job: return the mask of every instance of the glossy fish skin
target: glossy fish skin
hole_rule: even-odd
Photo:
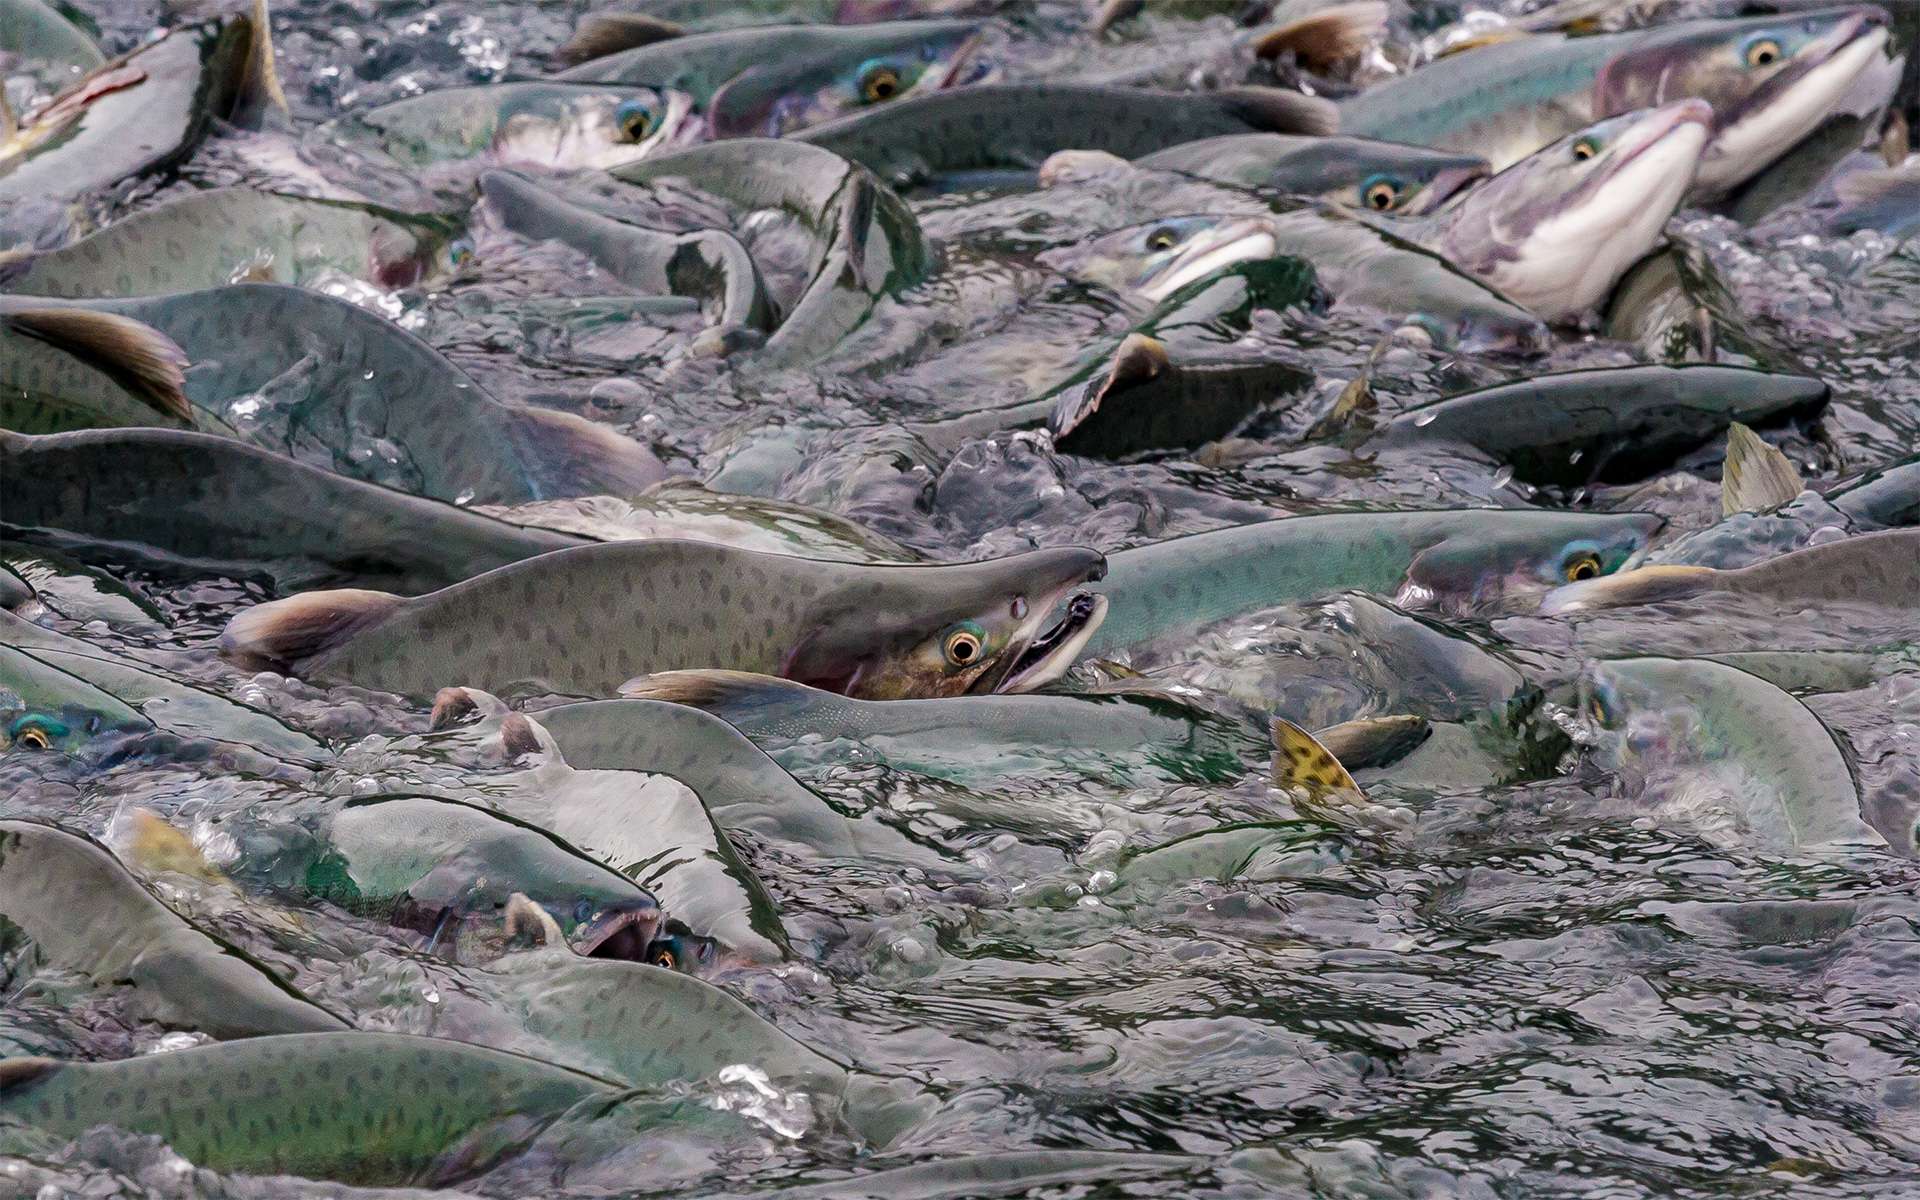
[[[72,755],[96,744],[98,739],[115,733],[152,731],[152,722],[121,700],[88,681],[27,651],[16,639],[15,630],[28,624],[7,613],[0,629],[10,636],[0,647],[0,752],[58,751]]]
[[[130,985],[131,1006],[144,1017],[176,1028],[198,1029],[221,1039],[345,1029],[347,1022],[304,997],[239,948],[198,928],[166,906],[104,847],[90,837],[33,819],[0,820],[0,924],[12,927],[35,942],[42,962],[86,975],[100,986]],[[7,1109],[5,1085],[0,1083],[0,1110]]]
[[[862,164],[892,186],[918,184],[948,173],[993,169],[1036,170],[1048,156],[1063,149],[1091,149],[1134,158],[1199,138],[1255,132],[1328,133],[1333,124],[1319,101],[1274,89],[1246,88],[1209,93],[1173,93],[1067,84],[988,84],[914,97],[804,130],[794,137]]]
[[[436,90],[350,114],[313,131],[312,137],[347,146],[369,146],[404,165],[418,168],[483,157],[500,166],[524,165],[554,170],[609,168],[700,139],[701,133],[688,96],[649,88],[596,83],[521,81]]]
[[[1445,57],[1401,79],[1371,89],[1341,104],[1341,132],[1484,154],[1498,170],[1598,119],[1687,97],[1704,99],[1715,109],[1715,123],[1698,182],[1705,188],[1727,188],[1757,172],[1806,134],[1874,55],[1886,55],[1885,15],[1875,8],[1856,8],[1728,21],[1682,22],[1647,31],[1574,38],[1553,35],[1500,43]],[[1748,63],[1746,53],[1764,40],[1772,40],[1783,54],[1766,62]]]
[[[434,349],[393,323],[349,302],[303,289],[270,284],[246,284],[150,298],[59,301],[65,306],[132,317],[168,335],[188,356],[186,395],[201,412],[243,432],[251,442],[337,471],[442,500],[506,503],[564,495],[640,490],[664,477],[664,468],[645,448],[603,426],[567,414],[501,404]],[[128,402],[125,388],[92,365],[0,326],[0,383],[41,399],[71,398],[72,407],[104,409]],[[20,297],[0,297],[0,316],[11,306],[44,303]],[[384,442],[373,454],[362,452],[372,429]]]
[[[89,1063],[17,1058],[0,1061],[0,1115],[69,1139],[99,1124],[158,1136],[191,1163],[211,1170],[262,1175],[285,1174],[363,1184],[445,1183],[476,1172],[577,1103],[615,1100],[620,1086],[596,1077],[503,1051],[434,1038],[370,1032],[341,1032],[253,1038],[112,1062]]]
[[[222,647],[286,662],[302,675],[427,696],[451,678],[497,693],[525,686],[568,695],[610,695],[625,680],[651,671],[713,665],[778,674],[863,697],[884,698],[1000,690],[1060,668],[1099,613],[1090,604],[1044,636],[1051,610],[1080,584],[1103,573],[1104,559],[1089,549],[1044,550],[983,563],[899,567],[815,562],[689,542],[609,543],[555,552],[408,602],[374,593],[308,593],[243,612],[228,627]]]
[[[1609,574],[1636,560],[1665,520],[1649,513],[1593,514],[1519,510],[1433,510],[1338,513],[1295,517],[1221,529],[1116,552],[1098,589],[1110,598],[1109,615],[1086,648],[1091,656],[1107,655],[1242,613],[1340,591],[1355,590],[1391,597],[1404,604],[1433,604],[1449,609],[1469,609],[1582,577],[1573,571]]]
[[[1857,523],[1869,527],[1900,527],[1920,524],[1920,454],[1867,472],[1828,493],[1827,499]]]
[[[1316,137],[1260,133],[1204,138],[1174,146],[1134,160],[1135,167],[1176,172],[1225,183],[1311,197],[1353,208],[1412,216],[1434,211],[1490,174],[1487,161],[1474,155],[1344,136]]]
[[[460,931],[489,936],[514,933],[513,896],[524,895],[546,911],[570,946],[582,955],[643,961],[663,916],[653,896],[620,873],[586,855],[544,829],[508,815],[454,799],[420,795],[356,797],[323,819],[318,832],[244,817],[236,837],[243,855],[232,871],[237,879],[295,890],[362,915],[379,917],[426,934],[430,951],[445,938],[460,950]]]
[[[12,75],[18,66],[45,73],[65,83],[101,66],[104,59],[95,42],[45,0],[0,0],[0,64]]]
[[[1819,380],[1713,365],[1639,366],[1549,374],[1451,397],[1405,411],[1388,423],[1373,444],[1382,446],[1457,445],[1470,447],[1513,469],[1516,478],[1538,485],[1584,486],[1593,482],[1631,482],[1669,465],[1674,459],[1723,435],[1730,420],[1756,426],[1810,417],[1824,409],[1830,390]]]
[[[1604,729],[1603,754],[1631,793],[1698,824],[1710,839],[1788,849],[1839,843],[1883,845],[1884,839],[1861,819],[1859,794],[1850,767],[1832,733],[1804,704],[1764,680],[1725,664],[1703,659],[1639,658],[1596,663],[1587,685],[1589,714]]]
[[[414,286],[446,269],[447,231],[361,205],[260,192],[244,188],[218,188],[178,197],[138,212],[72,244],[0,266],[0,290],[33,295],[68,297],[146,296],[218,287],[244,275],[254,282],[306,284],[332,270],[389,289]]]
[[[1786,605],[1802,606],[1826,603],[1909,606],[1920,592],[1920,527],[1880,531],[1815,545],[1740,568],[1724,569],[1696,566],[1654,565],[1622,573],[1614,577],[1573,583],[1551,593],[1543,600],[1541,612],[1551,615],[1602,608],[1674,600],[1707,593],[1727,593],[1762,596]]]
[[[572,535],[507,524],[442,503],[350,479],[226,438],[183,430],[114,429],[36,436],[0,432],[0,473],[10,481],[0,524],[35,541],[129,553],[158,564],[243,576],[263,574],[283,590],[323,584],[385,588],[411,594],[451,585],[480,571],[587,541]]]

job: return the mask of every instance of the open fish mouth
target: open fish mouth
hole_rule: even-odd
[[[1032,640],[1013,661],[1007,672],[991,690],[1001,694],[1017,694],[1034,690],[1058,679],[1065,673],[1097,630],[1107,612],[1109,602],[1105,596],[1089,592],[1076,592],[1068,600],[1061,620]]]
[[[1277,241],[1272,223],[1261,216],[1226,221],[1197,235],[1172,259],[1136,282],[1137,291],[1145,298],[1156,303],[1191,283],[1208,277],[1240,263],[1275,257]]]
[[[582,957],[637,962],[648,962],[648,951],[661,924],[661,915],[658,909],[629,909],[607,914],[597,919],[584,929],[573,946]]]

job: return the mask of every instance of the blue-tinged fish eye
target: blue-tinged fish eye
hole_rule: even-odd
[[[868,104],[881,103],[897,97],[905,87],[901,73],[889,60],[873,59],[862,64],[857,75],[858,94],[861,101]]]
[[[448,244],[448,254],[450,265],[457,267],[470,260],[473,256],[473,245],[467,238],[458,238]]]
[[[1606,574],[1625,560],[1624,552],[1614,548],[1604,547],[1597,542],[1582,540],[1568,543],[1558,556],[1557,567],[1549,568],[1548,582],[1577,582]]]
[[[1179,231],[1170,225],[1162,225],[1149,230],[1143,238],[1143,248],[1150,252],[1158,252],[1171,249],[1178,244],[1180,238]]]
[[[55,741],[67,736],[71,730],[65,723],[43,714],[27,713],[15,719],[9,727],[8,734],[10,744],[26,749],[43,750],[50,749]]]
[[[1764,32],[1751,36],[1743,45],[1741,51],[1741,59],[1748,67],[1761,68],[1773,65],[1786,56],[1781,43],[1773,34]]]
[[[642,141],[653,132],[656,119],[653,107],[645,101],[638,98],[630,98],[621,102],[615,113],[615,123],[622,136],[632,142]]]
[[[1361,197],[1365,206],[1376,211],[1388,211],[1396,207],[1402,198],[1401,192],[1404,185],[1398,178],[1375,173],[1364,181],[1361,187]]]
[[[581,899],[576,904],[574,910],[574,918],[577,923],[585,923],[591,917],[593,910],[593,904],[588,899]]]
[[[1574,159],[1578,161],[1588,160],[1596,156],[1601,148],[1601,144],[1598,138],[1590,135],[1578,139],[1572,144],[1571,152]]]
[[[942,654],[949,666],[963,668],[975,665],[979,662],[986,649],[986,637],[984,629],[973,621],[963,621],[950,628],[942,638]]]

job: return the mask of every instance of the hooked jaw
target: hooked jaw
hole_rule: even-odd
[[[1106,597],[1080,588],[1080,584],[1102,580],[1108,571],[1104,557],[1084,550],[1064,564],[1063,578],[1037,586],[1027,619],[1015,635],[1001,665],[981,676],[969,690],[974,693],[1022,693],[1038,689],[1064,675],[1100,625],[1109,607]],[[1064,598],[1065,611],[1057,621],[1047,621]]]
[[[1197,234],[1166,264],[1143,275],[1137,284],[1137,291],[1148,300],[1157,303],[1189,284],[1240,263],[1275,257],[1278,243],[1272,222],[1263,217],[1249,217],[1223,221]]]
[[[636,905],[603,913],[579,929],[573,942],[573,949],[583,957],[639,962],[648,961],[648,952],[661,925],[662,914],[656,906]]]

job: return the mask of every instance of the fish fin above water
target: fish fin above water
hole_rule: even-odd
[[[684,36],[686,28],[674,22],[637,13],[595,13],[583,17],[568,40],[554,51],[554,60],[569,65],[575,65],[624,51]]]
[[[48,344],[104,374],[162,414],[191,425],[193,410],[185,392],[185,371],[189,364],[188,356],[172,339],[157,329],[126,316],[75,307],[65,307],[50,301],[48,307],[13,308],[0,315],[0,323],[20,334]]]
[[[666,467],[647,447],[612,428],[573,414],[545,408],[515,407],[506,411],[506,431],[537,499],[602,494],[623,497],[636,496],[666,476]]]
[[[120,826],[113,838],[113,848],[122,860],[145,874],[172,873],[200,879],[210,883],[224,883],[227,879],[206,857],[186,833],[175,827],[159,814],[145,807],[133,807],[122,814]]]
[[[401,596],[364,589],[337,589],[303,593],[250,607],[233,618],[219,639],[222,652],[292,665],[323,654],[364,629],[385,619],[406,602]]]
[[[1145,7],[1145,0],[1103,0],[1090,23],[1090,32],[1095,36],[1100,36],[1116,25],[1130,19],[1143,11]]]
[[[1434,56],[1435,61],[1483,47],[1524,40],[1534,35],[1518,28],[1508,26],[1491,29],[1453,42],[1440,49]]]
[[[814,690],[793,680],[749,672],[720,669],[689,669],[659,672],[634,678],[621,685],[617,693],[624,698],[663,701],[708,710],[752,707],[771,699],[804,695]]]
[[[507,715],[502,721],[499,732],[499,738],[503,754],[510,761],[524,755],[541,753],[545,747],[535,724],[526,714],[514,712]]]
[[[1418,715],[1403,714],[1356,719],[1319,730],[1315,736],[1320,745],[1349,770],[1388,765],[1404,757],[1426,741],[1432,732],[1432,722]]]
[[[24,1089],[40,1082],[66,1065],[59,1060],[34,1056],[0,1058],[0,1097],[19,1089]]]
[[[267,4],[267,0],[253,0],[250,17],[251,40],[248,54],[236,92],[232,116],[234,124],[246,129],[259,129],[276,115],[281,119],[289,118],[289,106],[278,77]]]
[[[1290,51],[1301,65],[1313,70],[1325,70],[1362,55],[1374,40],[1386,34],[1390,6],[1382,0],[1354,0],[1326,8],[1268,31],[1253,42],[1256,57],[1271,59]]]
[[[1283,718],[1276,717],[1271,720],[1271,732],[1274,748],[1272,759],[1272,779],[1277,786],[1303,789],[1315,797],[1338,792],[1362,794],[1348,771],[1331,751],[1303,728]]]
[[[1221,103],[1232,113],[1259,129],[1270,132],[1307,134],[1324,136],[1336,133],[1339,125],[1338,109],[1327,100],[1280,88],[1250,85],[1229,88],[1216,93]]]
[[[1555,589],[1543,598],[1540,611],[1544,615],[1560,615],[1572,612],[1652,603],[1689,597],[1711,589],[1727,573],[1703,566],[1660,564],[1617,573],[1613,575],[1568,584]]]
[[[1781,451],[1768,443],[1746,425],[1735,422],[1730,424],[1722,487],[1722,514],[1728,516],[1742,512],[1766,512],[1784,505],[1805,490],[1805,485],[1796,469]]]
[[[1054,437],[1059,438],[1072,431],[1097,412],[1107,397],[1151,381],[1170,368],[1170,359],[1164,344],[1144,334],[1129,333],[1115,351],[1104,376],[1097,381],[1069,389],[1062,393],[1048,417],[1048,426]]]

